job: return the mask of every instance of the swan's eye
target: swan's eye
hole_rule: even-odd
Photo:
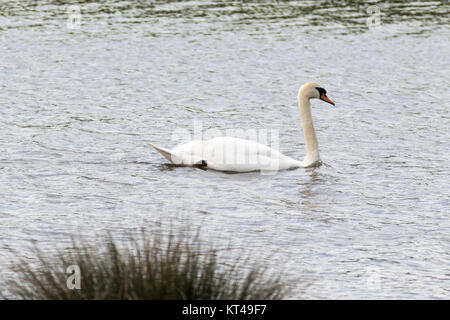
[[[318,91],[320,96],[323,94],[327,95],[326,94],[326,90],[325,89],[320,87],[316,87],[316,88]]]

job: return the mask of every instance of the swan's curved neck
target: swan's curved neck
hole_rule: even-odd
[[[320,158],[318,146],[318,142],[313,123],[311,112],[310,100],[306,97],[299,93],[298,100],[304,136],[306,148],[306,155],[302,163],[303,166],[309,166],[315,163],[320,160]]]

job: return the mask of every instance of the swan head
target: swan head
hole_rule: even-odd
[[[305,97],[308,99],[320,99],[324,101],[333,105],[335,105],[335,103],[327,97],[326,92],[327,92],[323,87],[318,84],[314,82],[307,82],[300,87],[299,92],[299,98],[301,97]]]

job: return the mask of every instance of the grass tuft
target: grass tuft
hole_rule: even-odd
[[[282,299],[286,293],[279,277],[270,279],[266,269],[254,265],[249,267],[248,260],[239,259],[232,265],[219,263],[217,251],[212,249],[204,250],[199,239],[198,234],[192,237],[185,233],[170,233],[166,236],[161,233],[153,233],[149,238],[143,230],[140,238],[128,238],[125,245],[119,246],[119,242],[109,235],[105,237],[94,247],[81,239],[73,240],[73,248],[51,255],[43,251],[36,246],[34,251],[38,262],[37,268],[23,260],[12,268],[18,277],[8,282],[8,289],[14,299],[41,299],[58,300],[81,299],[196,299],[214,300],[219,299],[235,299],[239,300],[254,299]],[[66,273],[68,266],[78,266],[80,273],[80,289],[69,289],[67,283],[69,279],[69,283],[76,286],[76,282],[69,278],[74,273]]]

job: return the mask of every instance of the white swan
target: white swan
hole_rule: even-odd
[[[335,104],[326,95],[326,90],[316,83],[308,82],[301,86],[298,93],[298,100],[306,148],[306,155],[303,161],[299,161],[282,154],[276,150],[254,141],[231,137],[220,137],[207,140],[197,140],[186,143],[170,150],[152,144],[150,145],[159,152],[168,160],[174,164],[205,167],[220,171],[243,172],[260,171],[273,171],[289,169],[301,167],[309,167],[314,166],[320,163],[320,159],[317,139],[313,124],[311,113],[310,99],[318,98],[333,105]]]

